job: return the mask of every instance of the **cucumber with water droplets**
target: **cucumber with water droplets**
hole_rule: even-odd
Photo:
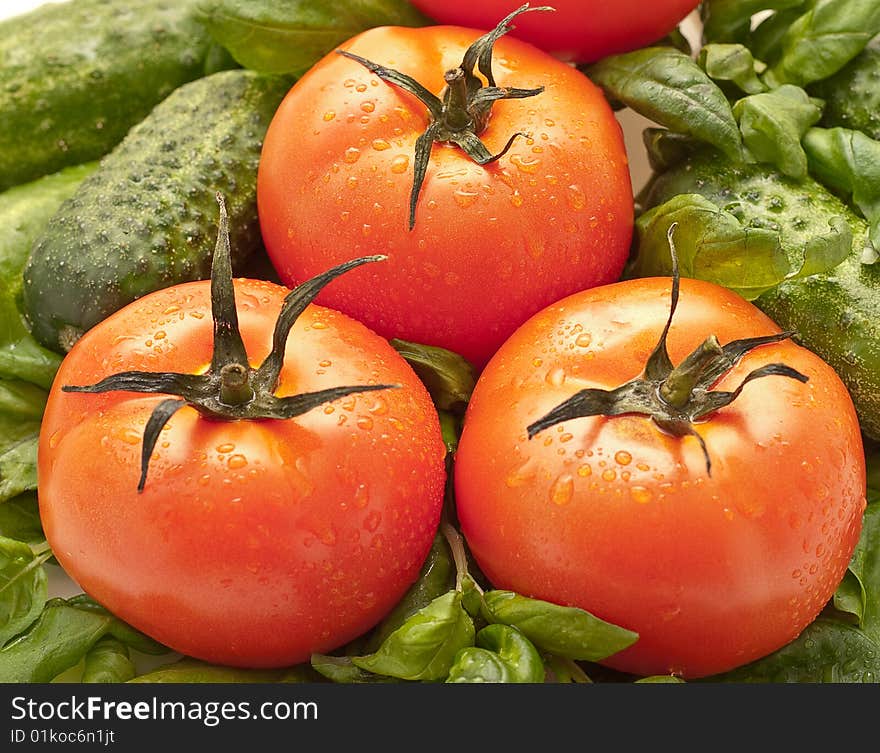
[[[97,159],[109,152],[152,108],[178,86],[203,75],[213,41],[195,15],[196,0],[70,0],[64,3],[52,3],[0,23],[0,191],[69,166]]]
[[[698,194],[734,215],[744,227],[777,229],[784,250],[794,258],[803,253],[804,243],[828,230],[835,217],[844,220],[852,231],[852,251],[839,265],[829,271],[786,281],[753,301],[782,328],[796,331],[801,343],[821,356],[835,369],[849,389],[866,435],[880,440],[880,263],[862,263],[868,246],[866,222],[839,199],[810,177],[798,182],[775,171],[767,165],[732,163],[712,149],[694,150],[686,160],[653,177],[642,197],[644,210],[659,206],[681,194]]]
[[[34,245],[24,272],[23,310],[32,333],[45,346],[60,353],[68,350],[83,332],[128,303],[154,290],[209,276],[217,222],[216,191],[226,196],[235,265],[241,265],[262,246],[256,207],[256,177],[262,142],[271,118],[293,81],[287,77],[267,76],[241,69],[216,73],[181,86],[139,123],[58,210]]]

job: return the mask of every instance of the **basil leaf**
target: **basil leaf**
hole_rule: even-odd
[[[828,233],[807,238],[796,268],[784,249],[778,229],[745,226],[736,215],[721,208],[698,194],[680,194],[642,214],[636,222],[638,249],[628,273],[634,277],[671,275],[671,264],[666,233],[672,223],[678,223],[675,236],[680,268],[683,276],[711,281],[733,290],[748,300],[753,300],[784,281],[831,270],[852,252],[852,230],[843,218],[832,217]]]
[[[632,645],[639,638],[635,632],[608,623],[579,608],[562,606],[541,600],[528,598],[509,591],[493,590],[483,595],[484,611],[483,616],[487,621],[517,627],[537,648],[568,658],[585,661],[600,661]]]
[[[868,505],[864,514],[860,537],[851,559],[846,576],[834,596],[834,606],[841,611],[846,612],[856,617],[858,626],[875,641],[880,643],[880,504],[874,503]]]
[[[351,657],[345,656],[341,657],[318,654],[313,654],[311,658],[311,666],[319,674],[335,683],[344,684],[353,684],[398,682],[395,678],[388,677],[370,673],[354,665]]]
[[[547,654],[544,658],[546,669],[545,682],[559,683],[564,684],[572,683],[583,684],[590,684],[594,681],[585,673],[582,667],[573,660],[552,654]]]
[[[79,663],[98,640],[106,635],[112,635],[127,645],[145,653],[163,653],[169,650],[130,627],[85,596],[80,596],[67,600],[56,598],[48,601],[39,617],[26,633],[0,648],[0,682],[47,682]]]
[[[196,12],[215,41],[227,49],[240,65],[265,73],[284,73],[301,74],[338,45],[369,28],[386,25],[423,26],[429,21],[406,0],[341,0],[332,3],[318,2],[314,0],[291,0],[281,3],[271,0],[200,0]]]
[[[452,683],[544,683],[545,671],[542,659],[536,648],[519,630],[505,625],[493,624],[482,629],[476,636],[476,647],[463,648],[457,655],[446,682]]]
[[[33,549],[45,543],[45,535],[42,529],[36,493],[31,490],[0,504],[0,536],[26,543]]]
[[[455,584],[455,573],[449,548],[444,537],[437,533],[417,580],[393,609],[372,632],[365,645],[365,651],[369,653],[376,651],[387,638],[417,612],[426,607],[435,599],[449,592]]]
[[[706,72],[709,77],[716,81],[729,81],[736,85],[739,89],[748,94],[755,94],[766,91],[767,87],[758,77],[758,73],[763,72],[765,66],[756,60],[748,48],[740,44],[730,44],[712,43],[704,46],[700,51],[698,63]]]
[[[774,85],[787,83],[803,86],[828,77],[837,72],[862,51],[876,34],[880,33],[880,4],[875,0],[816,0],[808,11],[795,21],[789,28],[781,41],[781,55],[768,72],[768,82]]]
[[[704,0],[700,7],[703,24],[703,39],[707,42],[724,42],[745,41],[751,27],[752,16],[763,10],[779,10],[802,7],[806,0]]]
[[[767,64],[775,62],[781,55],[781,44],[792,24],[800,18],[803,12],[803,7],[792,8],[773,13],[768,17],[762,20],[751,32],[748,43],[748,47],[756,58]]]
[[[283,669],[249,669],[212,665],[192,658],[184,657],[176,662],[163,666],[129,680],[128,682],[137,684],[144,683],[297,683],[315,681],[307,667],[299,666]]]
[[[410,365],[425,385],[438,409],[461,414],[469,401],[476,382],[474,368],[466,359],[454,352],[438,347],[418,344],[398,339],[391,339],[390,344]]]
[[[112,636],[104,636],[86,653],[83,673],[81,681],[85,683],[117,683],[126,682],[135,677],[136,671],[127,646]]]
[[[410,618],[386,639],[376,652],[367,656],[353,657],[352,661],[356,666],[373,673],[405,680],[440,680],[446,678],[458,651],[474,644],[475,632],[472,618],[462,609],[460,592],[452,591],[437,598]]]
[[[47,395],[43,389],[27,382],[0,378],[0,503],[27,491],[36,489],[37,484],[36,471],[37,449],[41,418]]]
[[[31,548],[25,543],[7,538],[0,538],[0,646],[23,631],[35,621],[41,612],[46,601],[48,592],[47,577],[42,565],[51,554],[47,553],[35,556]]]
[[[651,47],[619,55],[609,56],[588,67],[586,71],[589,78],[604,90],[607,96],[628,106],[638,113],[661,125],[679,133],[687,134],[713,145],[733,159],[742,158],[742,144],[740,132],[726,96],[689,55],[669,47]]]
[[[880,645],[860,629],[842,622],[821,617],[812,623],[793,641],[777,651],[764,658],[728,672],[705,679],[714,682],[835,683],[875,683],[880,681]]]
[[[807,174],[807,158],[801,145],[801,139],[808,129],[821,119],[822,108],[816,101],[811,99],[803,89],[790,85],[783,85],[771,91],[752,95],[739,100],[733,105],[733,112],[739,123],[745,145],[754,159],[774,165],[783,173],[796,179],[803,179]]]
[[[803,143],[811,173],[820,181],[834,190],[849,197],[869,223],[869,236],[875,250],[880,254],[880,141],[872,139],[859,131],[840,128],[825,129],[813,128],[806,133]]]
[[[676,133],[667,129],[649,127],[643,130],[643,142],[646,150],[649,163],[655,174],[661,173],[686,160],[693,152],[697,143],[692,137]]]

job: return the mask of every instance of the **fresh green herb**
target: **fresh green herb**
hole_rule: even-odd
[[[783,174],[799,179],[807,176],[807,158],[800,142],[806,131],[820,119],[822,112],[821,104],[810,98],[804,90],[796,86],[783,85],[773,90],[752,95],[735,102],[733,112],[739,123],[744,143],[752,157],[758,161],[775,165]]]
[[[285,669],[272,670],[246,669],[213,665],[186,657],[173,663],[160,667],[129,680],[133,683],[295,683],[315,681],[315,677],[307,666],[297,666]]]
[[[62,673],[78,664],[102,637],[110,635],[142,653],[155,654],[165,653],[168,649],[130,627],[84,595],[66,600],[58,598],[50,599],[35,622],[26,633],[6,644],[0,651],[0,682],[49,682]]]
[[[880,141],[872,139],[860,131],[838,128],[829,129],[813,128],[806,132],[803,143],[811,172],[822,182],[850,199],[868,221],[870,228],[870,239],[876,252],[880,255]]]
[[[429,21],[405,0],[347,0],[331,3],[301,0],[279,3],[268,0],[201,0],[198,7],[200,17],[215,40],[228,50],[242,66],[266,73],[285,73],[300,74],[342,42],[371,27],[388,25],[409,26],[424,26]]]
[[[723,92],[691,57],[671,47],[651,47],[624,54],[608,57],[587,68],[586,72],[590,79],[600,86],[610,99],[623,103],[644,116],[679,133],[687,134],[711,144],[734,160],[743,156],[743,147],[740,132],[729,103]]]
[[[461,592],[451,591],[434,600],[410,618],[387,638],[375,653],[351,659],[354,665],[370,672],[406,680],[441,680],[447,677],[459,650],[474,644],[475,633],[473,621],[461,606]]]
[[[83,673],[81,679],[82,683],[116,683],[125,682],[135,677],[136,671],[127,646],[111,635],[107,635],[97,641],[85,656]]]
[[[36,555],[27,544],[7,538],[0,538],[0,647],[26,629],[40,614],[47,599],[48,587],[47,577],[42,565],[51,556],[46,546]]]
[[[540,683],[544,681],[545,673],[543,662],[536,648],[520,631],[515,628],[500,624],[491,624],[482,629],[476,636],[476,646],[462,649],[457,655],[446,682],[451,683]]]
[[[562,606],[541,600],[528,598],[509,591],[496,590],[486,592],[483,597],[484,605],[483,615],[487,621],[515,627],[540,649],[563,657],[584,661],[600,661],[632,645],[639,636],[634,632],[608,623],[579,608]]]

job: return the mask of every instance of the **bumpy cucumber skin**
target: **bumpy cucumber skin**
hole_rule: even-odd
[[[66,353],[80,334],[129,302],[157,289],[209,276],[219,214],[216,191],[226,197],[234,265],[239,266],[262,245],[256,206],[256,175],[263,139],[271,119],[292,80],[239,69],[214,74],[181,86],[139,123],[58,210],[34,245],[24,273],[23,310],[34,337],[49,349]]]
[[[834,216],[846,218],[853,230],[853,253],[831,272],[784,283],[775,290],[761,296],[754,302],[783,329],[796,331],[798,341],[828,362],[837,372],[848,388],[858,412],[864,434],[880,440],[880,263],[868,265],[860,263],[867,236],[867,224],[836,197],[810,179],[798,183],[759,165],[733,165],[716,153],[706,153],[695,157],[654,178],[643,198],[644,209],[658,205],[681,193],[697,193],[738,216],[744,224],[779,229],[783,246],[793,260],[800,257],[805,239],[819,232],[827,232],[829,219]]]
[[[73,0],[60,4],[53,3],[0,23],[0,191],[68,166],[98,159],[112,149],[130,129],[175,88],[202,75],[212,40],[194,15],[195,0]]]
[[[811,87],[811,94],[824,99],[826,103],[821,124],[825,128],[840,127],[862,131],[871,138],[880,140],[880,45],[865,50],[837,74]]]

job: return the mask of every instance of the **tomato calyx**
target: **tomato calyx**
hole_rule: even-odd
[[[674,222],[667,233],[672,259],[672,284],[670,312],[658,342],[651,354],[641,375],[612,390],[589,388],[580,391],[528,426],[527,432],[530,439],[542,431],[564,421],[587,416],[615,416],[625,414],[636,414],[650,417],[660,429],[678,437],[693,436],[699,442],[705,459],[707,474],[711,477],[711,459],[705,441],[695,428],[694,424],[735,401],[750,381],[769,376],[782,376],[806,383],[809,377],[782,363],[771,363],[749,372],[734,391],[712,390],[712,386],[754,348],[790,339],[795,333],[791,331],[765,336],[736,340],[722,346],[714,335],[710,336],[677,366],[673,366],[667,348],[667,339],[679,298],[680,276],[673,238],[675,227]]]
[[[324,287],[342,274],[364,264],[383,260],[388,257],[380,255],[361,257],[339,265],[299,285],[286,296],[274,328],[272,349],[257,368],[251,366],[240,332],[234,294],[227,211],[223,197],[218,193],[217,198],[220,208],[220,228],[212,262],[211,295],[213,326],[213,349],[211,365],[203,375],[166,372],[126,371],[111,375],[92,385],[62,385],[63,392],[94,394],[115,391],[175,395],[158,403],[147,422],[143,436],[139,493],[144,488],[150,458],[161,431],[170,418],[181,408],[188,405],[206,417],[221,420],[290,419],[350,394],[395,388],[400,385],[384,384],[343,386],[282,397],[274,395],[285,358],[288,336],[295,322]]]
[[[555,10],[548,6],[532,7],[525,3],[502,20],[495,28],[478,39],[467,49],[460,66],[444,73],[446,87],[439,98],[410,76],[378,64],[346,50],[337,50],[338,54],[355,61],[383,80],[404,90],[418,98],[429,111],[431,123],[415,144],[414,177],[409,206],[409,230],[414,228],[417,203],[426,174],[433,142],[454,143],[479,165],[488,165],[504,156],[518,137],[528,137],[522,132],[513,133],[499,153],[493,155],[479,137],[488,125],[493,104],[502,99],[518,99],[536,96],[544,91],[544,86],[528,89],[497,86],[492,69],[492,57],[495,42],[514,28],[509,22],[524,12]],[[484,77],[487,85],[474,73],[476,67]]]

